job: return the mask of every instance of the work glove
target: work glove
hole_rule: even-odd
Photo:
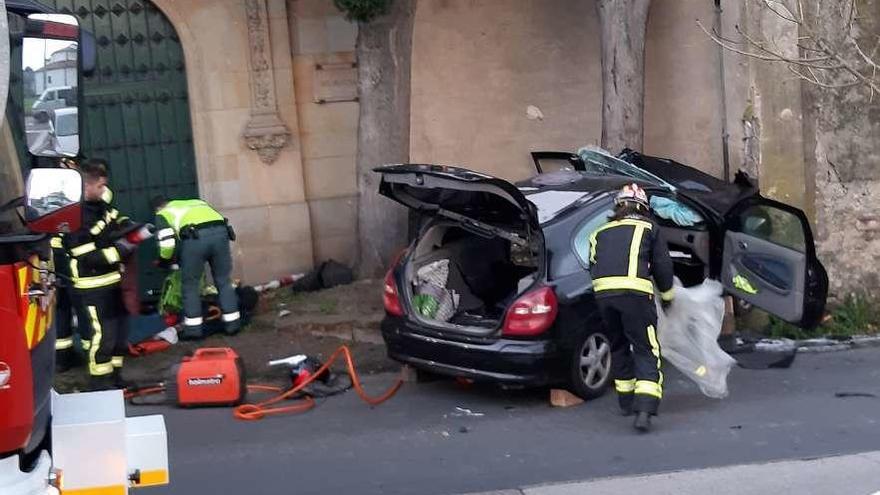
[[[126,258],[132,254],[137,248],[137,244],[133,243],[129,241],[125,238],[122,238],[115,241],[113,245],[118,251],[121,258]]]
[[[139,229],[134,230],[125,235],[125,239],[129,242],[135,244],[139,244],[144,241],[150,238],[154,235],[155,229],[154,225],[147,223],[142,225]]]

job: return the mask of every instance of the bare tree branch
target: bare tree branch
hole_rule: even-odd
[[[859,9],[857,0],[817,0],[809,8],[814,10],[808,13],[804,0],[755,0],[758,6],[784,22],[790,23],[797,32],[797,39],[788,49],[778,44],[780,40],[763,38],[747,33],[737,25],[736,30],[740,39],[730,39],[708,29],[698,20],[697,24],[710,39],[725,49],[757,60],[786,64],[789,71],[802,80],[823,88],[837,89],[863,86],[870,90],[872,100],[875,92],[880,93],[877,76],[880,63],[876,57],[880,48],[880,35],[877,43],[868,54],[859,43]],[[823,23],[828,15],[838,15],[839,19],[832,21],[841,27],[837,29],[826,29]],[[826,1],[836,2],[832,5],[822,3]],[[798,55],[791,54],[794,49]]]

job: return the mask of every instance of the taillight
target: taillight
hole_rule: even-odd
[[[556,318],[558,310],[558,303],[554,290],[549,287],[541,287],[525,294],[517,299],[510,307],[507,312],[503,328],[503,335],[517,337],[538,335],[548,330]]]
[[[404,313],[400,301],[399,294],[394,276],[394,267],[392,267],[387,274],[384,281],[384,286],[383,301],[386,312],[395,316],[403,316]]]
[[[394,274],[395,269],[400,259],[407,250],[403,250],[394,257],[384,280],[383,299],[384,307],[387,313],[394,316],[403,316],[404,312],[401,303],[398,289]]]

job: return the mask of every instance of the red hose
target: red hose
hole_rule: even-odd
[[[243,404],[234,409],[234,417],[241,420],[259,420],[268,415],[303,412],[315,407],[315,400],[307,396],[304,401],[296,405],[277,407],[267,407],[290,398],[298,393],[324,373],[342,355],[345,359],[347,370],[351,378],[353,387],[363,401],[372,406],[379,405],[392,397],[404,383],[401,377],[383,394],[377,397],[368,396],[363,388],[356,370],[350,349],[343,345],[332,354],[325,364],[301,384],[265,401],[254,404]],[[276,387],[257,385],[249,385],[249,390],[252,386],[255,390],[267,391],[281,391]]]

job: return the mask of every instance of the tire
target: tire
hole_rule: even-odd
[[[585,400],[593,399],[603,395],[611,382],[612,377],[611,366],[611,341],[603,331],[586,331],[577,338],[569,353],[569,385],[571,392]]]

